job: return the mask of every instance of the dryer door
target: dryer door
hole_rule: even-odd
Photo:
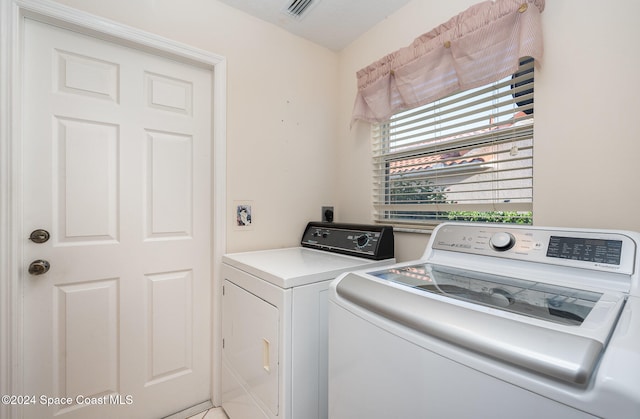
[[[279,314],[277,308],[251,293],[225,279],[222,304],[223,362],[233,377],[233,381],[250,392],[252,397],[263,405],[260,407],[274,416],[279,415],[279,406],[278,402],[279,394],[279,361],[278,357],[279,349],[278,339],[279,323]],[[223,403],[243,393],[240,389],[234,388],[227,383],[223,383]]]

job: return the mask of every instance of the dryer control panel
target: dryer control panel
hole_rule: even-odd
[[[348,224],[340,223],[309,222],[305,230],[301,242],[301,246],[376,260],[389,259],[394,257],[394,244],[393,227],[380,225]]]

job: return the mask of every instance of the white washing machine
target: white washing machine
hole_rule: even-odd
[[[339,274],[349,271],[392,264],[394,249],[393,228],[384,226],[328,223],[308,223],[299,247],[229,254],[223,257],[222,273],[224,277],[222,304],[222,405],[230,419],[327,419],[327,360],[328,286]]]
[[[329,415],[330,419],[445,418],[539,419],[602,418],[640,418],[640,328],[639,233],[620,231],[496,226],[481,224],[448,223],[435,228],[422,260],[342,275],[332,283],[329,292]]]

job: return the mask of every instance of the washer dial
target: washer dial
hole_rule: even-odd
[[[504,251],[508,250],[514,246],[515,242],[515,238],[512,234],[505,232],[500,232],[492,235],[490,242],[491,247],[495,250],[500,251]]]

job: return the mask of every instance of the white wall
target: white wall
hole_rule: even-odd
[[[633,0],[610,2],[591,0],[548,1],[542,15],[545,47],[543,66],[536,70],[534,162],[534,224],[543,225],[640,230],[640,124],[635,114],[640,111],[640,80],[637,76],[640,59],[637,42],[640,38],[640,26],[636,21],[640,11],[640,2]],[[338,133],[340,164],[337,209],[343,221],[371,221],[371,181],[369,129],[366,123],[358,123],[350,130],[349,121],[356,90],[355,72],[387,54],[407,45],[419,36],[479,1],[475,0],[453,0],[435,3],[422,0],[414,0],[368,32],[340,53]],[[396,233],[396,255],[399,260],[409,260],[420,256],[428,239],[428,235]]]
[[[214,0],[57,0],[61,3],[224,56],[227,60],[227,196],[228,202],[227,251],[231,252],[298,245],[306,221],[320,219],[322,205],[332,205],[334,169],[331,162],[335,157],[336,110],[338,57],[336,53],[316,45]],[[233,227],[234,209],[231,205],[238,200],[249,200],[253,202],[254,229],[247,231],[236,231]]]
[[[640,14],[640,2],[633,0],[611,2],[570,0],[572,1],[548,1],[544,15],[545,47],[545,63],[536,80],[534,219],[537,224],[547,224],[640,230],[640,168],[638,164],[640,156],[640,80],[638,76],[640,28],[636,17]]]

